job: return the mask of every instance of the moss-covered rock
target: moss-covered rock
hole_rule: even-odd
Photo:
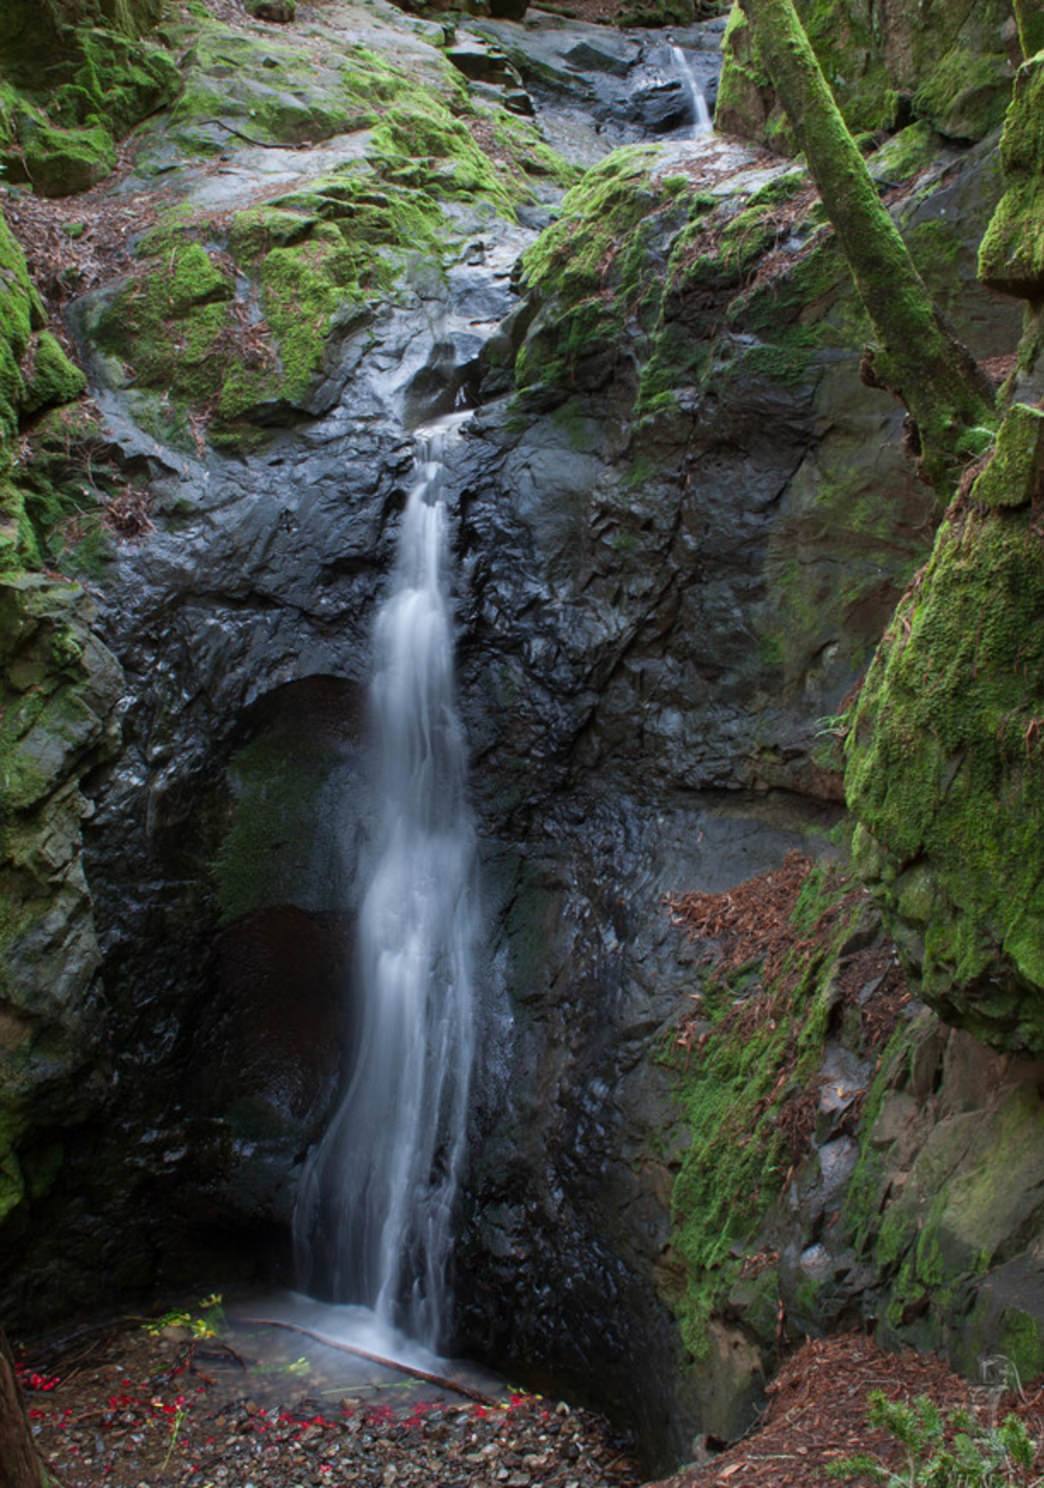
[[[86,189],[106,176],[115,166],[115,143],[143,118],[172,100],[180,88],[180,73],[174,60],[164,51],[141,40],[138,34],[157,19],[155,6],[120,0],[86,7],[61,5],[25,7],[17,0],[0,33],[0,59],[5,81],[0,102],[0,145],[8,178],[28,181],[43,195],[62,196]],[[38,59],[45,54],[51,61],[43,72]]]
[[[9,440],[16,432],[25,392],[21,364],[29,345],[32,331],[43,325],[44,315],[38,295],[32,286],[23,253],[0,212],[0,433]]]
[[[1006,0],[987,0],[973,7],[945,0],[917,6],[893,6],[874,16],[855,0],[797,0],[796,8],[846,122],[854,134],[892,129],[912,116],[927,121],[938,133],[960,140],[979,140],[1001,122],[1010,92],[1011,69],[1003,38],[1010,15]],[[716,127],[789,151],[793,149],[793,137],[738,4],[734,4],[725,34],[723,71],[716,112]]]
[[[1006,116],[1001,143],[1001,155],[1006,189],[980,248],[980,274],[984,281],[996,289],[1037,301],[1044,292],[1044,51],[1018,69],[1011,106]]]
[[[797,8],[820,63],[850,129],[855,133],[893,128],[897,121],[898,101],[879,44],[861,9],[849,4],[836,5],[817,0],[798,0]],[[790,154],[794,149],[793,135],[753,39],[748,21],[737,3],[733,3],[723,40],[723,68],[714,120],[719,130],[766,143]]]
[[[1044,878],[1038,850],[1044,794],[1044,644],[1038,620],[1044,598],[1041,534],[1030,505],[986,510],[961,502],[952,509],[939,532],[931,561],[904,597],[874,659],[857,705],[847,744],[846,795],[860,826],[856,836],[856,863],[879,897],[910,962],[918,972],[925,998],[946,1018],[1001,1048],[1044,1054]],[[1025,419],[1018,413],[1002,434],[1002,447],[1013,446]],[[1012,455],[1004,464],[1023,467]]]
[[[972,500],[991,507],[1021,507],[1044,498],[1044,410],[1017,403],[1008,412],[998,438],[996,448],[985,470],[978,476],[972,488]]]
[[[276,23],[288,23],[296,19],[296,5],[295,0],[246,0],[247,9],[255,18]]]
[[[34,128],[25,146],[24,160],[27,177],[41,194],[55,198],[86,190],[110,173],[117,163],[113,135],[104,125],[96,124],[85,128],[66,129],[44,125]]]
[[[673,25],[689,25],[696,17],[695,0],[633,0],[622,6],[617,16],[617,24],[624,26],[659,27]]]
[[[118,736],[117,709],[122,679],[117,663],[90,633],[91,604],[79,585],[55,583],[35,574],[0,581],[0,1174],[0,1222],[31,1193],[22,1148],[39,1149],[41,1135],[85,1115],[100,1094],[86,1079],[101,1036],[100,1018],[90,1016],[90,991],[100,961],[81,859],[81,820],[89,809],[79,790],[79,774],[112,754]]]
[[[867,1100],[860,1138],[860,1157],[844,1198],[842,1222],[851,1237],[858,1264],[873,1267],[879,1338],[888,1345],[904,1344],[945,1353],[954,1366],[976,1378],[986,1357],[1002,1355],[1024,1381],[1039,1369],[1044,1301],[1032,1254],[1044,1216],[1044,1169],[1041,1164],[1041,1126],[1044,1114],[1032,1065],[1020,1065],[984,1047],[967,1034],[943,1027],[926,1009],[896,1040],[881,1063]]]
[[[231,341],[226,338],[232,315],[233,286],[230,274],[221,271],[201,245],[189,240],[149,262],[143,275],[115,294],[101,312],[92,330],[102,351],[121,362],[125,374],[143,391],[155,391],[171,410],[171,417],[183,431],[190,409],[200,409],[214,400],[233,357]]]
[[[59,86],[48,103],[48,112],[61,124],[87,123],[93,118],[101,119],[116,138],[121,138],[140,121],[175,98],[181,86],[180,72],[173,58],[163,50],[104,30],[82,28],[76,32],[77,49],[82,59],[69,81]]]
[[[28,364],[23,370],[25,393],[22,403],[23,413],[30,414],[75,400],[86,389],[86,378],[81,369],[73,364],[51,332],[44,330],[39,333],[29,351]]]
[[[429,83],[362,46],[350,43],[335,54],[327,71],[312,69],[298,48],[260,40],[206,19],[196,33],[184,91],[161,146],[188,153],[211,150],[226,118],[242,120],[252,139],[289,140],[367,128],[366,153],[268,203],[212,219],[174,210],[140,244],[141,269],[86,314],[86,333],[105,356],[109,377],[130,387],[138,418],[160,436],[192,448],[206,423],[214,440],[227,446],[258,439],[281,405],[316,412],[333,385],[328,379],[342,341],[361,326],[377,300],[388,296],[418,255],[445,264],[461,233],[457,203],[481,217],[494,213],[513,220],[518,203],[532,198],[531,178],[568,178],[571,173],[528,124],[497,110],[473,110],[458,74],[435,53]],[[278,108],[264,107],[255,85],[278,101]]]
[[[1020,45],[1023,57],[1027,59],[1032,57],[1044,47],[1044,13],[1037,0],[1014,0],[1013,6],[1017,21]]]
[[[29,510],[25,469],[15,467],[13,442],[29,416],[79,397],[86,383],[82,373],[72,364],[53,335],[42,329],[45,319],[42,304],[30,280],[24,256],[0,212],[0,574],[18,572],[26,565],[34,566],[40,561],[39,532]]]

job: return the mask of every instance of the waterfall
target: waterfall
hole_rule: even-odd
[[[435,1348],[445,1321],[452,1212],[465,1141],[468,1090],[474,1043],[472,964],[475,921],[473,885],[474,833],[465,790],[466,747],[455,704],[452,616],[448,580],[448,517],[442,490],[444,441],[459,415],[429,430],[421,441],[416,480],[405,509],[390,589],[377,617],[371,698],[379,793],[375,857],[359,913],[358,983],[362,1008],[357,1054],[345,1097],[305,1176],[294,1222],[298,1283],[340,1302],[364,1303],[384,1322]]]
[[[683,86],[690,103],[693,122],[692,137],[697,138],[711,131],[713,125],[704,94],[680,46],[672,43],[670,47],[671,58],[681,77]]]

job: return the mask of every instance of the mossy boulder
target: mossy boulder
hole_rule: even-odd
[[[820,0],[797,0],[797,8],[814,49],[850,129],[856,132],[893,128],[897,120],[897,99],[879,43],[859,6]],[[791,154],[794,149],[792,132],[755,44],[747,18],[734,0],[723,40],[723,66],[715,114],[717,129],[761,142]]]
[[[23,253],[0,212],[0,574],[19,571],[25,564],[34,565],[40,560],[38,533],[29,508],[25,469],[15,472],[11,443],[29,416],[77,398],[86,386],[83,374],[73,365],[53,335],[43,328],[45,317],[41,301],[31,283]]]
[[[1041,451],[1036,418],[1015,410],[1002,429],[997,474],[980,476],[990,508],[958,501],[940,528],[931,560],[904,597],[878,649],[854,712],[847,743],[846,796],[860,825],[855,838],[856,864],[881,901],[899,943],[920,978],[923,996],[942,1016],[1001,1049],[1044,1055],[1044,881],[1038,848],[1044,825],[1044,640],[1038,620],[1044,601],[1042,536],[1027,494],[1040,478],[1025,471]]]
[[[32,285],[23,253],[0,211],[0,435],[10,439],[16,431],[25,394],[25,385],[21,369],[22,360],[29,346],[32,333],[44,324],[44,311],[38,295]]]
[[[842,1219],[858,1264],[873,1269],[879,1339],[888,1346],[907,1345],[945,1353],[952,1365],[976,1379],[986,1358],[1001,1355],[1022,1381],[1032,1379],[1044,1364],[1041,1344],[1044,1298],[1034,1254],[1044,1220],[1044,1166],[1041,1140],[1044,1115],[1034,1065],[994,1053],[965,1032],[946,1028],[926,1009],[892,1042],[868,1094],[860,1138],[860,1156],[843,1201]]]
[[[218,343],[229,322],[233,285],[230,275],[219,271],[202,245],[189,241],[150,263],[147,271],[112,298],[94,328],[100,349],[123,360],[138,387],[165,390],[176,403],[204,404],[220,385],[221,364]]]
[[[986,0],[972,8],[953,0],[934,0],[920,6],[893,6],[873,18],[858,0],[797,0],[798,13],[848,126],[855,133],[890,130],[912,118],[924,119],[940,134],[959,140],[978,141],[1001,122],[1011,89],[1011,68],[1003,37],[1012,20],[1007,0]],[[724,63],[715,119],[718,128],[791,152],[793,137],[738,3],[734,3],[724,38]]]
[[[1022,507],[1032,502],[1044,499],[1044,410],[1023,404],[1014,404],[1005,418],[995,450],[985,470],[978,476],[972,488],[972,500],[990,507]]]
[[[121,138],[142,119],[171,102],[180,90],[181,76],[175,60],[162,49],[98,29],[80,28],[76,33],[76,43],[80,61],[70,79],[59,86],[48,103],[48,111],[56,121],[66,124],[85,124],[93,119],[102,120],[116,138]]]
[[[43,125],[34,128],[26,144],[24,157],[27,176],[36,189],[44,196],[59,197],[83,191],[100,181],[114,169],[116,161],[115,145],[112,134],[104,125],[97,124],[78,129],[65,129]]]
[[[255,18],[276,23],[288,23],[296,19],[296,5],[295,0],[246,0],[246,8]]]
[[[81,820],[90,810],[79,789],[80,774],[112,755],[118,738],[117,707],[123,686],[119,666],[91,632],[92,605],[79,585],[53,582],[39,575],[20,575],[0,580],[0,1209],[0,1220],[46,1187],[37,1159],[58,1128],[85,1115],[103,1092],[88,1077],[102,1038],[102,1018],[90,995],[100,960],[81,856]],[[50,1162],[48,1183],[58,1166]]]
[[[981,246],[979,264],[981,277],[990,287],[1037,301],[1044,293],[1044,50],[1018,69],[1011,105],[1006,116],[1001,143],[1001,156],[1006,189]]]
[[[10,179],[27,180],[43,195],[61,196],[88,189],[115,167],[115,143],[143,118],[171,101],[180,89],[180,70],[166,51],[140,40],[139,33],[156,20],[155,7],[126,0],[91,6],[24,6],[17,1],[0,26],[0,65],[4,78],[0,107],[0,136],[4,167]],[[40,56],[49,58],[47,70],[40,70]]]
[[[158,23],[162,14],[162,0],[44,0],[5,0],[0,22],[0,61],[4,74],[18,84],[36,88],[40,85],[40,57],[45,56],[60,70],[80,61],[80,39],[85,31],[109,34],[132,41],[142,36]],[[55,86],[53,70],[48,85]]]
[[[52,333],[45,330],[39,333],[29,351],[28,364],[23,370],[25,393],[22,403],[23,413],[29,414],[75,400],[86,389],[86,378],[81,369],[72,363]]]

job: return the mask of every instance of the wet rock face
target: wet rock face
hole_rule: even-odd
[[[555,795],[526,842],[490,844],[483,864],[494,942],[486,975],[491,994],[480,1070],[478,1154],[469,1183],[459,1266],[467,1280],[460,1290],[462,1342],[532,1381],[554,1376],[638,1426],[649,1461],[663,1463],[691,1456],[694,1432],[737,1430],[750,1394],[716,1402],[687,1379],[676,1322],[667,1302],[679,1283],[668,1253],[671,1184],[686,1137],[671,1071],[654,1058],[673,1028],[693,955],[665,913],[663,895],[694,880],[721,888],[775,863],[809,831],[827,827],[832,815],[777,797],[719,799],[628,794],[619,782]]]
[[[517,71],[533,101],[548,140],[568,157],[590,165],[614,147],[657,136],[691,132],[694,122],[690,80],[682,72],[687,69],[713,113],[721,65],[720,47],[725,18],[673,28],[668,39],[659,31],[616,32],[607,27],[585,26],[544,16],[521,27],[483,21],[470,21],[468,29],[491,41]]]
[[[578,355],[542,380],[540,370],[561,356],[570,296],[533,277],[522,300],[507,275],[528,234],[460,209],[459,249],[439,275],[420,271],[369,313],[333,326],[314,386],[263,411],[261,438],[231,453],[165,446],[133,422],[133,392],[93,367],[113,441],[151,474],[153,532],[120,548],[106,585],[100,629],[128,678],[123,753],[99,780],[88,862],[114,1026],[122,1126],[86,1130],[69,1151],[69,1182],[32,1221],[63,1241],[45,1243],[34,1296],[82,1297],[104,1268],[116,1289],[242,1264],[243,1240],[259,1271],[283,1262],[295,1177],[352,1051],[353,1026],[337,999],[352,977],[352,918],[372,807],[364,739],[371,628],[413,469],[408,427],[465,400],[482,404],[454,455],[460,696],[471,745],[485,884],[484,1047],[474,1113],[474,1161],[462,1202],[459,1342],[536,1380],[550,1373],[637,1422],[656,1461],[687,1456],[696,1426],[730,1436],[750,1406],[752,1369],[735,1367],[728,1390],[688,1381],[669,1304],[668,1193],[683,1135],[656,1051],[675,1021],[689,963],[661,903],[666,891],[723,888],[766,868],[835,819],[838,777],[818,751],[815,718],[835,712],[926,545],[931,512],[898,453],[900,413],[888,397],[861,387],[839,267],[779,304],[755,301],[757,259],[771,250],[803,260],[784,223],[742,222],[706,277],[671,288],[650,328],[621,279],[602,285],[608,315]],[[686,127],[666,45],[587,28],[529,31],[516,46],[485,24],[581,157],[609,140]],[[708,194],[741,212],[787,171],[722,149],[701,166],[686,142],[634,176],[650,207]],[[991,189],[984,152],[933,178],[940,192],[969,182],[963,225],[970,241]],[[1011,320],[968,296],[981,353],[1006,348]],[[680,224],[642,240],[649,274],[665,283]],[[778,345],[758,314],[822,337]],[[714,1342],[723,1362],[743,1355],[744,1337],[722,1328]],[[703,51],[694,31],[678,38],[687,55]]]

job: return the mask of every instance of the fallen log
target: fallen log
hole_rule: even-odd
[[[308,1337],[323,1345],[354,1356],[388,1369],[406,1374],[416,1379],[457,1394],[488,1407],[497,1405],[492,1398],[463,1383],[369,1351],[357,1346],[340,1341],[295,1323],[270,1318],[244,1317],[235,1320],[244,1324],[270,1326],[291,1330]]]

